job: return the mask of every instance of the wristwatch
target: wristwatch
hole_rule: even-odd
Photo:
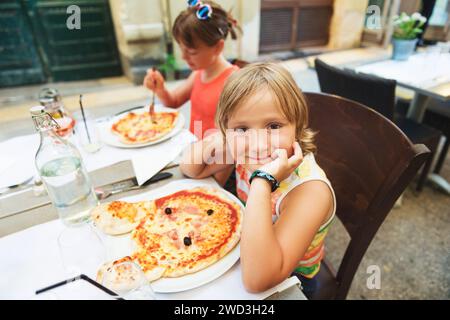
[[[275,177],[268,173],[260,170],[255,170],[252,174],[249,180],[250,185],[252,181],[256,176],[258,178],[262,178],[268,181],[271,185],[271,192],[274,192],[279,186],[279,182],[277,181]]]

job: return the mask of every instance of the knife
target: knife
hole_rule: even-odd
[[[142,188],[149,185],[165,179],[172,178],[173,174],[169,172],[160,172],[145,182],[141,185],[134,185],[130,187],[121,188],[110,190],[106,190],[96,189],[95,191],[97,196],[99,200],[103,200],[115,194],[125,192]]]

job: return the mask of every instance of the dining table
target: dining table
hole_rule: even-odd
[[[396,80],[398,86],[413,91],[414,95],[407,112],[407,117],[418,122],[422,122],[429,103],[433,98],[444,102],[446,107],[450,108],[450,52],[441,52],[438,47],[432,47],[414,54],[407,60],[403,61],[399,61],[388,58],[380,61],[359,64],[355,63],[343,68],[351,70],[360,73],[374,75],[383,78]],[[428,179],[437,185],[448,194],[450,194],[450,183],[436,173],[430,173]],[[436,151],[436,156],[440,153]]]
[[[45,192],[38,194],[33,184],[28,183],[15,188],[11,188],[0,194],[0,289],[0,299],[46,299],[36,294],[36,291],[64,280],[69,277],[58,247],[58,239],[63,231],[69,228],[62,223],[55,208]],[[92,154],[81,152],[83,160],[86,166],[93,185],[96,190],[108,191],[115,190],[108,198],[99,200],[103,203],[154,192],[170,184],[186,180],[179,168],[179,157],[184,147],[197,139],[188,130],[182,130],[179,134],[162,143],[138,149],[123,149],[105,146],[98,153]],[[278,285],[264,292],[255,294],[247,292],[242,283],[239,259],[227,269],[202,284],[189,289],[171,292],[155,292],[156,299],[187,300],[204,300],[208,299],[227,300],[263,300],[307,300],[301,289],[301,284],[297,277],[290,277]],[[0,148],[12,148],[19,140],[21,146],[17,152],[23,154],[31,163],[39,140],[37,134],[15,137],[0,144]],[[105,244],[106,250],[114,250],[115,242],[97,230],[99,236]],[[152,183],[144,183],[156,175],[164,172],[170,173],[169,178]],[[85,274],[92,279],[96,279],[96,270],[88,270]],[[203,183],[215,184],[214,179],[208,178]],[[87,290],[81,298],[91,299]],[[59,299],[68,298],[63,296]]]
[[[398,85],[404,88],[414,91],[414,97],[408,110],[407,117],[414,120],[421,122],[423,118],[429,102],[432,99],[437,99],[446,102],[450,101],[450,52],[445,53],[432,51],[431,53],[426,51],[412,55],[408,60],[400,61],[390,59],[359,65],[355,65],[348,67],[356,72],[375,75],[383,78],[396,80]]]

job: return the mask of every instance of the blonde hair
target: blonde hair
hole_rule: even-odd
[[[304,154],[315,152],[314,137],[315,133],[308,127],[308,109],[305,97],[300,89],[297,85],[289,72],[279,64],[271,62],[261,62],[250,64],[238,71],[233,73],[228,79],[221,94],[216,114],[216,124],[220,129],[224,137],[229,119],[238,106],[255,93],[261,90],[270,90],[274,95],[283,114],[289,122],[295,124],[296,130],[296,138],[300,145]]]

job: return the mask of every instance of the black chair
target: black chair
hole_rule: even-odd
[[[429,126],[441,131],[443,135],[446,139],[445,143],[439,155],[434,169],[433,170],[434,173],[439,174],[445,161],[445,159],[448,154],[449,149],[450,145],[450,101],[446,101],[446,102],[434,99],[429,102],[429,103],[423,119],[423,123]],[[406,116],[408,108],[411,102],[411,99],[405,98],[397,99],[396,106],[396,114],[397,112],[401,115]]]
[[[425,144],[431,152],[430,156],[421,172],[416,190],[420,192],[430,171],[431,164],[442,134],[441,132],[433,128],[402,116],[394,115],[395,107],[395,95],[396,81],[371,75],[357,73],[350,70],[342,70],[329,65],[319,59],[315,59],[315,64],[320,86],[322,92],[341,96],[361,103],[375,110],[396,124],[414,144]]]
[[[450,101],[444,102],[437,100],[432,100],[425,113],[423,122],[428,125],[441,131],[446,139],[445,143],[436,163],[436,165],[433,171],[434,173],[439,174],[441,170],[449,150],[450,142]]]

